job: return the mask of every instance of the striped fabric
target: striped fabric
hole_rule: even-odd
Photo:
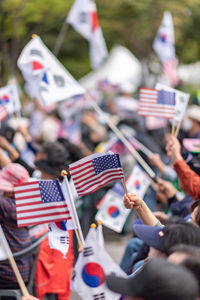
[[[151,89],[145,88],[141,88],[140,91],[140,97],[139,101],[138,114],[144,116],[152,116],[165,118],[169,119],[173,119],[175,116],[175,93],[162,90]]]
[[[17,219],[18,227],[37,224],[54,222],[59,221],[70,219],[70,215],[66,201],[64,197],[58,180],[40,180],[26,183],[15,186],[14,190],[15,194],[16,205]]]
[[[119,158],[119,154],[114,154],[106,153],[102,154],[98,153],[99,154],[94,154],[86,157],[74,163],[69,166],[69,170],[78,195],[79,196],[85,195],[91,193],[95,191],[101,187],[114,180],[124,179],[124,177]]]

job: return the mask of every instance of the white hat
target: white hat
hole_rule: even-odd
[[[200,106],[196,105],[193,105],[189,106],[189,107],[186,113],[186,116],[190,118],[199,122],[200,122]]]

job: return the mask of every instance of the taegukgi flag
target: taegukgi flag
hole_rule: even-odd
[[[0,88],[0,120],[2,120],[7,116],[19,111],[20,111],[21,107],[19,96],[16,86],[13,84],[8,84],[7,86]]]
[[[59,221],[61,222],[57,222],[48,224],[48,235],[49,245],[51,249],[56,249],[61,252],[63,253],[64,259],[65,257],[66,259],[69,248],[69,242],[70,242],[69,238],[69,234],[67,228],[67,221]]]
[[[89,41],[90,47],[90,59],[92,68],[98,68],[103,61],[107,55],[107,50],[105,42],[101,28],[99,24],[96,7],[94,0],[75,0],[75,1],[68,15],[66,22],[72,25],[76,31],[80,33],[83,37]]]
[[[123,201],[124,193],[124,189],[121,183],[117,182],[112,189],[109,190],[100,202],[97,207],[98,211],[95,217],[96,221],[101,221],[103,225],[111,229],[116,232],[120,233],[122,230],[130,211],[124,207]]]
[[[102,246],[100,246],[95,228],[90,228],[89,232],[86,238],[85,245],[83,251],[79,255],[77,262],[74,268],[74,271],[72,276],[71,287],[73,291],[80,295],[81,299],[94,300],[119,300],[120,298],[119,294],[114,293],[107,288],[105,281],[107,275],[114,274],[118,275],[125,276],[125,274],[116,263],[115,263]]]
[[[165,10],[163,19],[158,31],[157,35],[153,43],[153,48],[158,56],[163,65],[163,69],[164,73],[169,77],[172,87],[178,83],[178,79],[176,69],[175,45],[174,30],[172,16],[170,12],[166,11]]]
[[[37,98],[43,106],[48,106],[55,102],[61,101],[76,95],[83,94],[85,91],[82,86],[78,83],[49,50],[38,36],[36,36],[25,46],[18,60],[18,66],[22,72],[28,88],[27,92],[33,97]]]

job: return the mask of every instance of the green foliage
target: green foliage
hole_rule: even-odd
[[[106,42],[109,50],[114,44],[120,44],[127,47],[140,59],[153,57],[152,43],[162,19],[164,10],[168,10],[172,13],[174,22],[176,39],[176,53],[178,58],[181,63],[188,63],[196,61],[200,59],[200,37],[199,33],[200,23],[200,9],[199,0],[108,0],[96,0],[99,18]],[[73,3],[73,0],[0,0],[0,81],[5,81],[9,73],[14,72],[19,74],[16,65],[17,58],[25,44],[30,40],[33,33],[38,34],[46,44],[52,50],[61,27]],[[88,50],[88,44],[73,28],[69,27],[65,37],[60,51],[58,57],[62,62],[76,78],[80,78],[90,70]]]

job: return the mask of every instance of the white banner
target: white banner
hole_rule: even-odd
[[[43,106],[48,106],[55,102],[64,100],[71,97],[76,95],[83,94],[85,91],[82,86],[78,83],[49,50],[38,36],[36,36],[25,46],[18,60],[18,66],[22,72],[23,75],[26,82],[27,91],[31,97],[35,97],[40,101]]]

